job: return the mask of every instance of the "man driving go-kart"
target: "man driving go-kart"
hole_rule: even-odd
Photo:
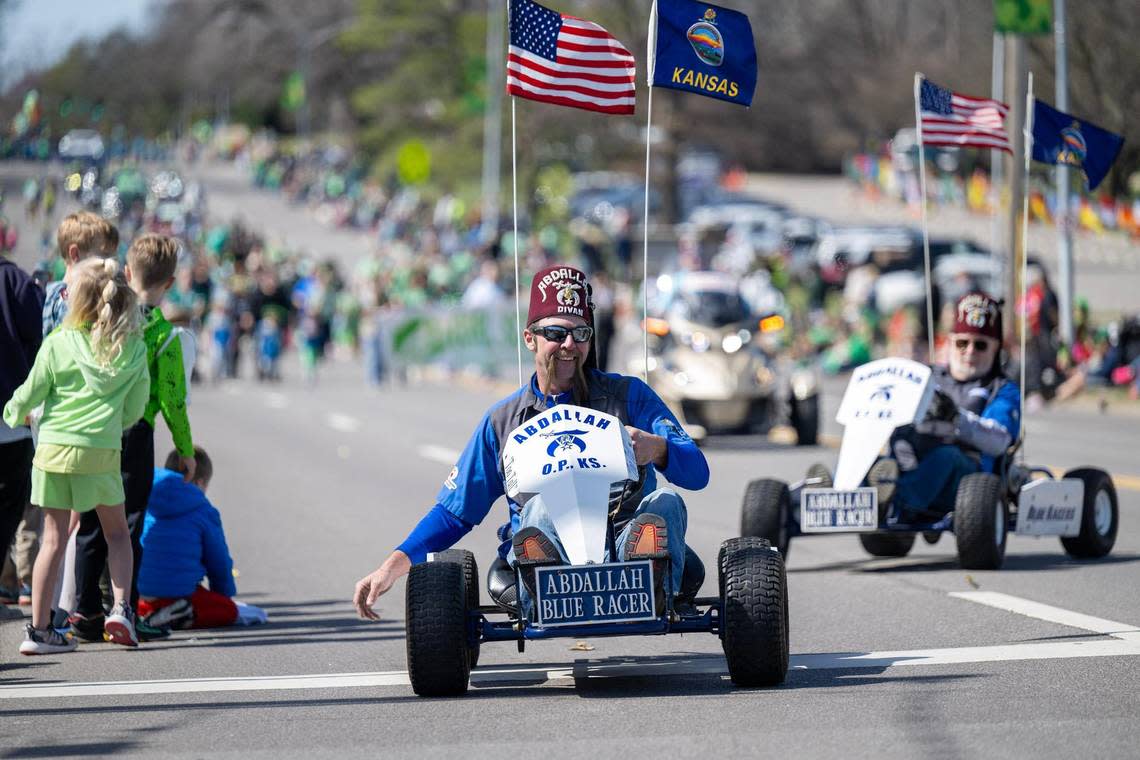
[[[704,456],[657,395],[640,379],[598,371],[593,358],[593,307],[591,289],[583,272],[568,266],[552,266],[537,273],[532,281],[524,342],[535,358],[535,371],[528,383],[492,407],[483,417],[439,493],[435,504],[407,537],[377,569],[355,585],[354,604],[361,618],[379,619],[372,605],[402,576],[432,553],[451,547],[486,517],[495,501],[508,492],[501,456],[509,435],[527,421],[558,405],[569,404],[615,416],[627,429],[639,477],[611,494],[610,507],[617,557],[606,556],[606,561],[653,560],[655,568],[670,567],[675,611],[691,605],[704,574],[685,573],[687,512],[681,497],[669,487],[657,488],[657,470],[676,486],[696,490],[706,487],[710,473]],[[531,603],[536,566],[566,563],[566,553],[541,500],[533,497],[520,504],[508,497],[509,521],[499,529],[499,557],[519,567],[525,587],[516,591],[524,614]],[[549,449],[565,448],[572,456],[577,443],[594,416],[575,412],[574,427],[549,436]],[[656,614],[661,614],[662,598],[658,587]]]
[[[1020,422],[1020,394],[1017,384],[1004,375],[1001,365],[1002,320],[999,302],[981,293],[967,293],[955,305],[954,324],[948,339],[948,365],[933,367],[934,398],[924,419],[916,425],[899,428],[891,438],[892,459],[882,459],[873,466],[867,480],[880,488],[880,510],[893,501],[899,518],[908,521],[939,516],[953,510],[960,480],[969,473],[994,471],[994,463],[1018,437]]]

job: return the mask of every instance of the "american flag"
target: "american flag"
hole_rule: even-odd
[[[922,143],[930,145],[966,146],[1004,150],[1012,153],[1005,127],[1005,120],[1008,113],[1008,106],[996,100],[971,97],[953,92],[922,79],[919,94]]]
[[[510,0],[510,41],[507,65],[507,94],[543,102],[612,114],[633,114],[635,101],[635,63],[633,55],[600,25],[553,11],[529,0]]]

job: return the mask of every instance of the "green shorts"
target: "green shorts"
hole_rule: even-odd
[[[41,443],[37,448],[32,470],[32,484],[31,503],[41,507],[87,512],[101,504],[110,505],[123,504],[125,497],[120,469],[120,451]]]

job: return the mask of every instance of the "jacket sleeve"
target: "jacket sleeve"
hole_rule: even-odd
[[[707,461],[698,446],[684,430],[665,404],[649,386],[639,379],[633,378],[630,383],[628,402],[631,424],[635,427],[666,438],[667,452],[666,466],[660,471],[674,485],[691,490],[699,490],[707,486],[709,479],[709,469]]]
[[[206,568],[210,590],[232,598],[236,593],[236,585],[233,578],[233,563],[225,537],[220,514],[212,506],[208,509],[203,540],[203,561]]]
[[[150,380],[149,373],[144,365],[134,380],[132,386],[128,391],[124,401],[122,423],[124,430],[132,425],[142,418],[149,398],[150,386]]]
[[[440,490],[435,505],[397,548],[409,556],[413,562],[422,562],[428,553],[449,548],[486,517],[494,503],[505,491],[498,467],[498,445],[489,415],[485,415]]]
[[[53,353],[51,343],[45,343],[41,350],[37,353],[28,377],[15,391],[3,410],[3,420],[11,427],[18,427],[24,425],[26,416],[34,409],[46,400],[54,384],[54,375],[51,368]]]
[[[427,554],[450,548],[471,530],[474,526],[461,520],[437,503],[416,526],[408,537],[397,548],[408,556],[414,565],[426,561]]]
[[[27,359],[31,364],[43,341],[42,324],[42,313],[44,305],[44,293],[34,280],[28,278],[16,294],[16,306],[14,310],[16,319],[15,329]]]
[[[1000,456],[1017,437],[1020,427],[1020,391],[1014,383],[1006,383],[998,391],[980,415],[964,409],[959,411],[958,424],[958,439],[990,456]]]
[[[187,393],[181,341],[175,333],[166,346],[156,357],[156,377],[151,380],[157,384],[157,396],[161,412],[169,430],[175,447],[179,454],[184,457],[193,457],[194,451],[186,404]]]

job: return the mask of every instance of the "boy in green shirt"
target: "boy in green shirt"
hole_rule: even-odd
[[[128,252],[126,274],[131,287],[138,295],[142,311],[143,335],[150,378],[150,392],[142,420],[123,433],[122,468],[127,520],[130,526],[135,569],[130,591],[132,610],[138,605],[137,572],[141,564],[141,533],[154,474],[154,422],[160,411],[168,427],[188,480],[193,479],[195,467],[194,449],[186,407],[187,393],[181,341],[158,307],[173,282],[177,263],[178,243],[172,238],[148,233],[135,239]],[[76,610],[71,619],[73,629],[79,638],[89,640],[102,638],[103,606],[99,583],[106,557],[106,546],[98,520],[81,519],[76,548]],[[140,639],[165,635],[165,631],[149,630],[139,623]]]

